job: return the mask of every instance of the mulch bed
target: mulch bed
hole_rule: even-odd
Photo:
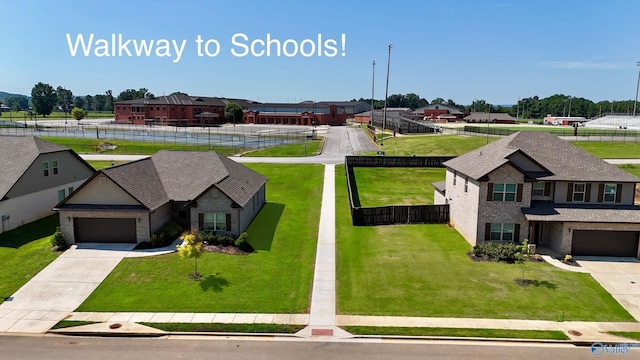
[[[205,245],[204,247],[204,251],[220,253],[234,255],[248,255],[249,253],[241,250],[234,246],[211,245]]]

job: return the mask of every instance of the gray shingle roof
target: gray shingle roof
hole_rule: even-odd
[[[0,143],[0,174],[0,200],[4,197],[24,173],[40,154],[50,153],[64,151],[72,151],[66,147],[48,142],[33,136],[0,136]]]
[[[431,184],[434,186],[434,189],[443,194],[445,193],[446,187],[446,180],[442,180],[444,181],[435,182]]]
[[[528,174],[543,181],[568,181],[631,182],[640,182],[640,179],[586,152],[548,132],[542,131],[521,131],[448,161],[443,164],[453,170],[457,171],[477,180],[503,165],[509,162],[508,156],[520,150],[548,170],[548,174]]]
[[[531,208],[523,208],[522,211],[528,221],[538,221],[569,222],[574,221],[600,223],[640,223],[640,207],[631,205],[627,206],[614,205],[578,204],[573,205],[569,204],[556,204],[545,201],[543,202],[533,202]]]
[[[268,179],[264,176],[215,152],[171,151],[163,150],[149,158],[101,170],[109,177],[131,195],[149,209],[155,209],[170,200],[179,201],[191,201],[195,200],[210,188],[216,187],[238,205],[244,206]]]

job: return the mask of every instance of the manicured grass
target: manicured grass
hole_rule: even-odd
[[[49,239],[59,224],[58,215],[51,216],[0,234],[0,279],[0,303],[3,302],[47,265],[57,258],[58,254],[52,251],[52,246]]]
[[[91,321],[78,321],[62,320],[52,327],[51,329],[60,329],[78,326],[95,324],[99,322]]]
[[[70,138],[48,137],[42,137],[44,140],[70,148],[79,153],[97,153],[96,147],[106,143],[119,146],[116,149],[99,152],[102,154],[131,154],[150,155],[162,150],[184,150],[197,151],[216,150],[223,154],[230,154],[230,149],[226,148],[211,147],[204,145],[189,145],[162,143],[143,142],[137,141],[106,140]]]
[[[615,331],[609,331],[608,333],[610,334],[619,336],[631,339],[640,341],[640,332],[633,332]]]
[[[143,322],[139,324],[170,332],[220,332],[243,333],[271,333],[292,334],[297,332],[304,328],[304,325],[267,324],[239,324],[217,323],[151,323]]]
[[[249,152],[243,155],[254,157],[300,157],[317,155],[320,151],[322,141],[310,141],[308,142],[278,146]]]
[[[500,338],[534,339],[555,340],[567,340],[570,338],[561,331],[545,330],[519,330],[497,329],[461,328],[451,328],[409,327],[386,327],[364,326],[347,326],[342,328],[351,333],[357,335],[376,335],[399,336],[431,336],[454,337]]]
[[[246,257],[206,252],[198,261],[199,272],[205,276],[200,280],[190,280],[189,275],[193,270],[193,261],[180,258],[176,253],[154,257],[123,260],[89,298],[80,306],[79,311],[160,311],[183,312],[237,312],[260,313],[306,313],[309,307],[321,202],[323,167],[319,165],[295,165],[247,164],[252,168],[268,177],[267,190],[267,203],[248,229],[249,241],[256,251]]]
[[[109,167],[119,165],[127,162],[125,161],[114,161],[94,160],[87,160],[87,164],[88,163],[96,170],[100,170]]]
[[[640,165],[636,164],[624,164],[618,166],[623,170],[628,172],[638,177],[640,177]]]
[[[445,168],[386,168],[364,167],[355,167],[354,171],[358,193],[360,201],[360,205],[364,207],[370,207],[390,205],[410,205],[433,204],[434,189],[432,183],[438,181],[445,180]]]
[[[617,158],[640,158],[640,142],[594,142],[590,141],[588,142],[582,141],[584,142],[571,142],[576,146],[600,158],[610,159]]]
[[[341,314],[443,317],[498,318],[523,319],[605,321],[634,321],[632,317],[598,284],[587,274],[564,271],[545,263],[526,263],[526,278],[537,281],[535,286],[521,287],[514,280],[521,276],[522,268],[518,265],[490,262],[474,262],[466,255],[471,248],[458,232],[444,225],[402,225],[367,227],[352,227],[344,170],[337,167],[336,190],[337,292],[337,311]]]
[[[383,146],[379,147],[385,152],[387,156],[409,156],[413,155],[422,156],[455,156],[463,154],[487,144],[486,143],[486,138],[478,136],[439,135],[413,135],[385,138]],[[490,142],[498,138],[489,138]],[[376,153],[366,153],[369,155]]]

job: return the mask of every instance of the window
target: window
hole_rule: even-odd
[[[48,176],[49,176],[49,163],[48,161],[44,161],[43,164],[43,173],[45,177]]]
[[[536,182],[534,183],[533,184],[533,190],[532,194],[536,196],[544,196],[545,184],[544,182]]]
[[[510,184],[495,183],[493,186],[493,190],[492,201],[516,201],[516,192],[517,188],[516,184]]]
[[[453,186],[457,185],[456,184],[457,172],[454,172],[453,175]]]
[[[468,191],[468,186],[469,178],[467,177],[465,177],[464,192],[467,193]]]
[[[54,160],[52,161],[53,173],[54,175],[58,174],[59,170],[58,172],[58,160]]]
[[[616,200],[616,195],[617,185],[615,184],[605,184],[604,187],[604,194],[603,201],[606,202],[615,202]]]
[[[74,188],[73,187],[69,187],[68,190],[68,194],[71,194],[73,192]]]
[[[226,214],[222,213],[205,213],[203,217],[203,229],[206,231],[222,231],[226,230]]]
[[[492,241],[514,241],[514,232],[515,224],[492,223],[490,226],[490,234],[489,239]]]
[[[577,202],[585,202],[586,184],[584,183],[574,183],[573,186],[573,192],[572,201]]]
[[[63,189],[58,191],[58,199],[59,203],[60,201],[64,200],[65,196],[65,190]]]

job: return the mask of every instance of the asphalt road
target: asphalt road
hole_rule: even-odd
[[[556,359],[568,360],[594,358],[589,347],[575,347],[570,345],[510,344],[491,342],[447,341],[382,341],[378,340],[358,341],[342,341],[330,342],[293,339],[280,341],[269,338],[259,340],[243,338],[214,337],[180,338],[102,338],[47,336],[0,336],[0,358],[13,360],[50,359],[82,360],[91,359],[153,359],[157,360],[172,359],[252,359],[276,359],[280,360],[295,359],[360,359],[364,360],[387,359],[513,359],[525,360]],[[617,355],[623,358],[636,358],[640,353],[640,349],[631,349],[629,355]]]

